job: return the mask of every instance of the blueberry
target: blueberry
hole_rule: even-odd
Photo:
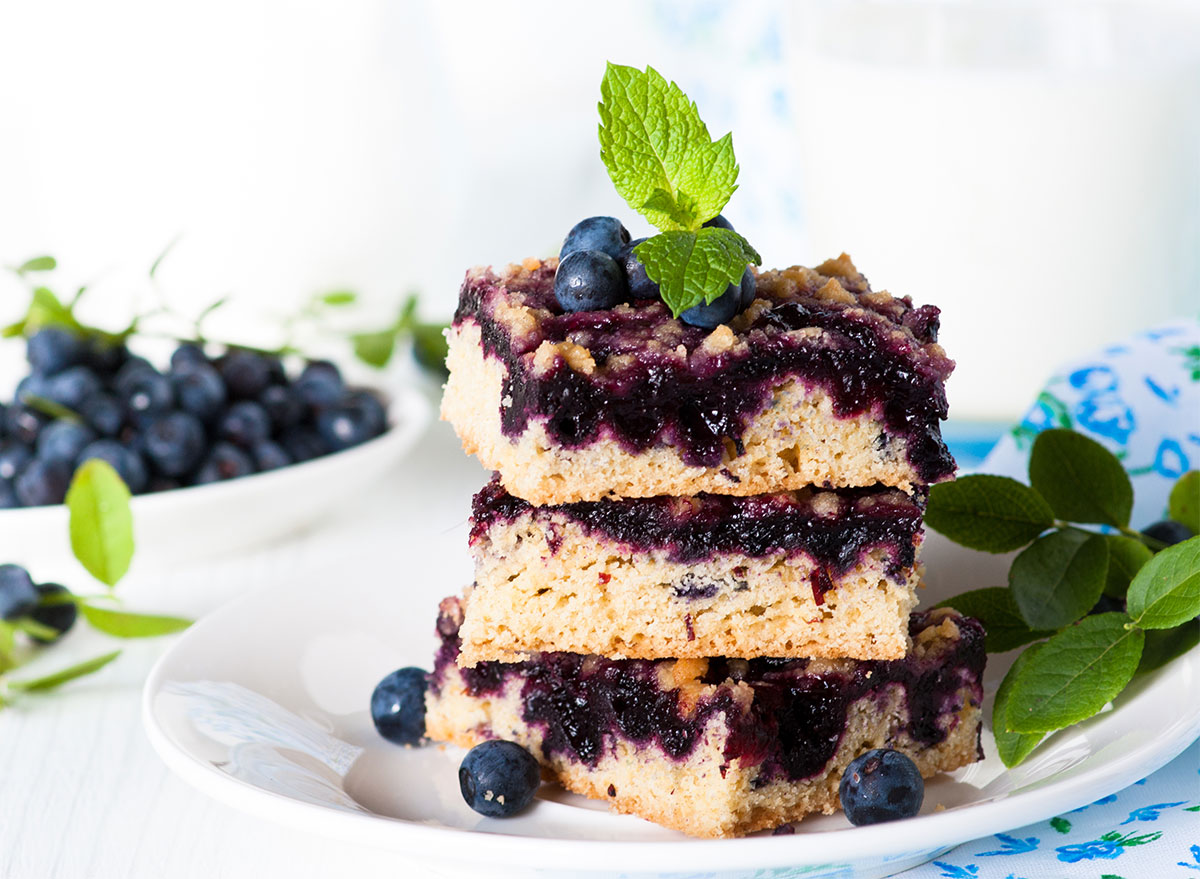
[[[369,390],[361,389],[352,391],[345,398],[346,404],[357,409],[369,433],[373,437],[383,433],[387,427],[387,417],[386,408],[383,402],[376,393]]]
[[[733,226],[723,215],[720,214],[703,223],[703,227],[716,228],[720,228],[732,231],[736,231]]]
[[[38,604],[28,615],[34,621],[59,633],[55,638],[44,638],[34,635],[33,640],[42,644],[51,644],[71,629],[76,622],[78,611],[76,603],[68,598],[72,595],[69,590],[57,583],[36,584]]]
[[[914,816],[920,811],[924,795],[924,781],[915,763],[905,755],[892,749],[874,749],[854,759],[844,771],[839,787],[839,798],[848,820],[856,826],[883,822]]]
[[[14,439],[0,442],[0,479],[13,480],[24,467],[33,458],[33,452],[29,447]]]
[[[586,250],[573,252],[559,263],[555,278],[555,293],[558,303],[566,312],[590,311],[607,309],[623,301],[628,294],[624,275],[614,259],[601,251]]]
[[[195,468],[203,455],[206,441],[203,425],[194,415],[182,412],[173,412],[153,420],[142,435],[143,450],[158,471],[168,476],[180,476]]]
[[[540,783],[540,770],[538,762],[528,750],[513,742],[498,740],[491,740],[476,746],[470,750],[462,762],[459,772],[460,789],[465,800],[472,809],[485,816],[503,818],[515,815],[530,804]]]
[[[113,437],[120,433],[125,421],[125,410],[122,404],[114,397],[108,394],[101,393],[88,398],[80,407],[79,413],[84,419],[100,436]]]
[[[12,440],[31,446],[35,443],[38,435],[43,426],[49,419],[40,413],[20,403],[14,403],[5,408],[5,434]]]
[[[64,500],[72,474],[72,465],[60,460],[45,461],[39,458],[33,458],[15,479],[14,486],[17,497],[23,506],[39,506],[59,504]]]
[[[173,371],[192,366],[209,366],[209,360],[201,345],[194,343],[184,343],[179,345],[170,357],[170,365]]]
[[[85,447],[78,456],[79,464],[92,459],[104,460],[111,465],[133,494],[144,492],[148,484],[148,473],[146,465],[139,453],[110,438],[95,440]]]
[[[1179,543],[1192,537],[1192,532],[1185,524],[1172,520],[1165,520],[1154,523],[1142,530],[1142,534],[1162,542],[1169,546]]]
[[[264,472],[279,469],[292,463],[292,457],[277,443],[269,440],[265,440],[254,445],[251,451],[257,472]]]
[[[570,254],[582,251],[600,251],[615,259],[622,247],[630,242],[630,234],[616,217],[596,216],[582,220],[571,229],[566,237],[560,250],[560,260],[565,259]]]
[[[753,302],[756,297],[756,287],[757,283],[756,276],[748,265],[740,281],[740,292],[739,311],[745,310]]]
[[[52,422],[43,429],[38,437],[37,448],[38,457],[47,461],[61,461],[72,466],[84,448],[96,439],[95,433],[87,425],[64,419]]]
[[[100,337],[94,337],[88,341],[84,363],[88,364],[98,375],[109,376],[115,375],[120,368],[129,358],[129,352],[123,343]]]
[[[648,278],[644,264],[637,257],[633,252],[634,247],[644,242],[646,238],[640,238],[629,243],[621,250],[616,258],[618,264],[624,272],[630,298],[637,300],[647,300],[658,299],[660,295],[659,285]]]
[[[243,477],[254,473],[254,463],[247,453],[233,444],[226,442],[218,442],[195,476],[194,484],[205,484]]]
[[[233,404],[220,419],[218,426],[218,433],[220,437],[247,449],[269,438],[271,430],[270,420],[264,408],[256,402],[243,400]]]
[[[86,349],[82,339],[74,333],[58,327],[48,327],[38,331],[28,339],[26,350],[27,358],[33,370],[47,376],[51,376],[81,362],[86,354]]]
[[[151,367],[139,368],[126,375],[124,366],[117,380],[116,386],[132,416],[153,415],[166,412],[171,409],[174,403],[174,392],[169,379]]]
[[[730,284],[724,293],[710,304],[701,303],[680,313],[680,319],[690,325],[707,329],[712,329],[730,320],[737,314],[740,304],[742,294],[740,285]]]
[[[0,619],[11,621],[27,615],[36,607],[38,600],[38,593],[30,576],[24,568],[14,564],[2,564],[0,568]]]
[[[77,412],[88,398],[102,392],[102,382],[89,366],[72,366],[50,378],[44,396],[49,399],[67,408]]]
[[[15,508],[20,506],[20,504],[11,480],[0,477],[0,510]]]
[[[321,410],[317,415],[316,422],[317,430],[326,447],[332,451],[338,451],[362,444],[378,434],[376,415],[373,410],[369,411],[351,401],[347,401]]]
[[[266,358],[254,352],[241,349],[233,349],[217,361],[217,369],[225,383],[230,397],[237,399],[252,399],[258,397],[271,382],[272,369]]]
[[[47,399],[50,385],[50,378],[39,373],[32,373],[21,379],[15,388],[14,400],[28,403],[31,398],[38,398]]]
[[[178,480],[173,478],[160,475],[156,475],[149,480],[146,490],[147,493],[152,493],[173,490],[181,487],[182,483]]]
[[[425,694],[427,687],[427,676],[424,670],[414,667],[406,667],[393,672],[382,679],[373,691],[370,704],[372,720],[380,735],[388,741],[402,745],[418,745],[425,735]]]
[[[173,368],[170,378],[176,399],[180,408],[205,422],[209,422],[217,416],[226,402],[226,387],[217,370],[206,362],[194,363],[186,362]]]
[[[311,406],[326,406],[337,402],[344,392],[344,381],[337,367],[328,361],[315,361],[307,364],[294,384],[294,392],[301,401]]]
[[[259,398],[259,402],[267,412],[274,430],[281,431],[299,423],[303,419],[305,412],[305,406],[293,388],[280,385],[271,385],[265,389]]]
[[[325,455],[331,451],[316,430],[307,426],[298,426],[284,431],[280,438],[280,443],[296,464]]]

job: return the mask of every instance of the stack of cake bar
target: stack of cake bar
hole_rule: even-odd
[[[466,746],[495,737],[524,744],[566,788],[699,837],[740,835],[838,809],[837,787],[846,764],[865,750],[884,746],[905,752],[927,776],[978,760],[983,642],[980,624],[943,608],[915,614],[926,486],[952,477],[955,465],[939,435],[946,408],[944,382],[953,365],[936,342],[938,310],[876,291],[844,256],[813,269],[798,267],[759,275],[756,301],[728,324],[705,330],[674,319],[661,301],[626,303],[605,311],[564,313],[553,296],[554,259],[468,273],[449,337],[449,377],[442,408],[467,449],[497,474],[474,499],[471,538],[476,580],[462,597],[444,600],[437,626],[441,641],[427,700],[429,737]]]

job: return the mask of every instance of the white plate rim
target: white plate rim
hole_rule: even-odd
[[[955,809],[879,825],[786,836],[712,840],[614,840],[558,839],[473,831],[417,823],[371,813],[346,812],[285,797],[230,776],[178,745],[160,724],[152,703],[166,682],[176,654],[212,627],[220,627],[225,616],[241,613],[242,605],[261,599],[280,587],[255,591],[223,607],[190,628],[158,659],[143,687],[142,722],[153,749],[175,774],[208,796],[241,811],[296,829],[353,843],[400,851],[415,859],[434,860],[427,851],[441,851],[448,863],[503,863],[528,869],[657,871],[672,872],[699,869],[709,872],[754,868],[795,867],[886,858],[926,851],[930,858],[954,846],[1064,814],[1132,784],[1170,762],[1200,736],[1200,704],[1169,729],[1147,738],[1109,763],[971,807]],[[1200,680],[1200,646],[1174,662],[1175,672]],[[979,811],[984,809],[989,820],[981,827]],[[466,833],[471,845],[461,845]]]

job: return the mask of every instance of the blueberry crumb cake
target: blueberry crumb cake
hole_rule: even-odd
[[[612,807],[700,837],[736,836],[780,826],[814,812],[831,814],[838,809],[838,784],[849,761],[872,748],[890,748],[910,757],[925,777],[978,760],[985,636],[979,623],[944,608],[911,615],[912,648],[905,658],[891,661],[858,661],[843,659],[704,659],[614,660],[592,655],[542,653],[520,663],[482,663],[471,669],[457,666],[463,610],[457,598],[443,600],[437,626],[441,641],[426,695],[426,726],[429,737],[467,747],[496,738],[526,746],[551,776],[572,791],[609,802]]]

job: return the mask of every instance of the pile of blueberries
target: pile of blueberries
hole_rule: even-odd
[[[660,298],[659,285],[648,278],[645,267],[632,250],[646,238],[630,240],[630,234],[617,218],[598,216],[582,220],[570,230],[561,248],[559,264],[555,278],[555,295],[560,306],[567,312],[603,310],[631,300],[656,300]],[[727,322],[753,302],[756,290],[755,276],[748,265],[739,284],[730,284],[724,293],[711,303],[697,305],[682,312],[679,317],[684,322],[697,327],[711,329]],[[722,215],[703,223],[705,227],[734,228]]]
[[[27,357],[32,371],[18,385],[14,402],[0,405],[0,509],[62,503],[76,466],[95,457],[109,462],[134,494],[216,482],[280,468],[358,445],[386,431],[386,409],[375,392],[347,387],[335,364],[311,360],[294,380],[289,378],[278,356],[232,347],[211,358],[199,344],[183,343],[175,349],[165,372],[107,338],[52,327],[39,330],[27,340]]]
[[[78,612],[77,606],[70,598],[70,591],[58,583],[35,583],[26,569],[14,564],[0,564],[0,620],[13,623],[26,618],[56,633],[52,638],[48,632],[33,636],[33,640],[42,644],[52,643],[72,628],[76,621]]]

